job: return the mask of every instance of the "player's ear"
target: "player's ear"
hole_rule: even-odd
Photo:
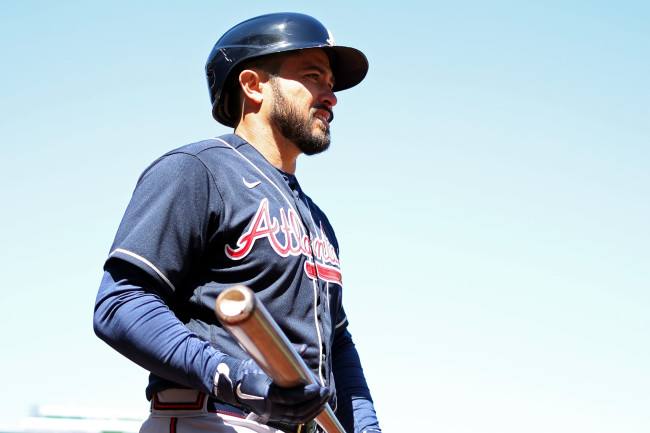
[[[263,100],[262,87],[261,89],[262,78],[259,72],[251,69],[244,69],[239,76],[239,81],[243,94],[244,98],[256,103],[260,104]]]

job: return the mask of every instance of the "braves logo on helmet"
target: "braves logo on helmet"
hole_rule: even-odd
[[[326,40],[327,44],[331,46],[335,46],[335,41],[333,35],[329,29],[327,29],[328,38]]]

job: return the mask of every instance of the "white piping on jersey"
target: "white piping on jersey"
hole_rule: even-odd
[[[318,301],[318,289],[317,280],[312,280],[314,291],[314,314],[315,326],[317,331],[319,343],[319,377],[321,382],[321,386],[325,386],[325,382],[322,373],[323,352],[322,335],[321,337],[320,327],[318,321],[318,313],[317,309]]]
[[[127,250],[121,248],[117,248],[117,249],[110,253],[109,257],[113,256],[116,253],[122,253],[132,257],[140,261],[149,267],[166,282],[173,291],[175,291],[175,287],[167,277],[155,266],[145,258],[137,254]]]
[[[322,374],[323,368],[323,346],[322,337],[318,321],[318,289],[317,280],[311,280],[314,288],[314,313],[315,327],[317,332],[319,349],[319,369],[318,367],[319,376],[322,386],[325,386],[325,382]],[[257,166],[250,160],[240,152],[236,148],[220,138],[211,138],[220,141],[232,150],[248,163],[264,177],[281,195],[285,200],[290,208],[299,215],[299,212],[293,206],[293,204],[277,185]],[[313,226],[317,231],[317,227],[314,221],[309,207],[308,209]],[[309,235],[311,246],[311,234],[307,227],[306,231]]]
[[[335,329],[337,329],[345,324],[347,320],[347,317],[343,317],[345,318],[339,322],[339,323],[335,325]]]
[[[326,306],[328,311],[330,310],[330,303],[329,305],[330,294],[329,285],[330,285],[329,281],[327,282],[326,283],[326,298],[328,301],[328,302]]]

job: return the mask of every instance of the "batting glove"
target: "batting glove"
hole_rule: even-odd
[[[215,394],[218,399],[237,406],[243,407],[268,420],[290,424],[300,424],[312,420],[323,408],[329,397],[329,389],[315,384],[301,385],[291,388],[281,388],[274,384],[271,378],[267,376],[251,358],[243,361],[230,357],[226,357],[225,361],[218,366],[215,384]]]

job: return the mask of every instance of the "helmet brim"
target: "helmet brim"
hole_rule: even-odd
[[[326,52],[330,61],[330,65],[335,81],[333,91],[339,91],[348,89],[355,86],[361,82],[367,74],[369,66],[366,56],[360,51],[351,47],[339,46],[326,46],[321,48]]]

